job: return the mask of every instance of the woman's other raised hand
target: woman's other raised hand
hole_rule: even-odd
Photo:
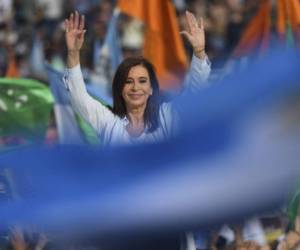
[[[199,23],[197,22],[196,18],[191,12],[187,11],[186,12],[186,18],[189,31],[181,31],[180,33],[184,35],[188,40],[193,48],[193,51],[196,56],[200,58],[205,58],[206,54],[205,53],[205,38],[204,23],[203,18],[200,18]]]

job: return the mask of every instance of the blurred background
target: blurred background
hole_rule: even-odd
[[[95,62],[97,54],[95,50],[103,44],[114,9],[116,5],[116,1],[103,0],[91,0],[85,1],[75,0],[71,1],[63,0],[44,1],[40,0],[32,1],[23,1],[1,0],[0,5],[1,17],[0,21],[1,61],[1,75],[4,76],[7,70],[8,64],[9,51],[13,50],[20,77],[37,77],[32,71],[32,67],[30,59],[32,55],[32,48],[36,39],[41,41],[45,59],[52,64],[58,69],[64,69],[64,64],[66,51],[64,40],[64,36],[63,21],[72,11],[77,10],[82,14],[86,16],[86,23],[87,33],[84,51],[82,54],[82,64],[88,72],[95,72]],[[256,0],[229,0],[225,1],[217,0],[212,1],[196,0],[177,0],[173,2],[176,9],[177,20],[180,30],[186,29],[185,10],[189,10],[195,14],[197,18],[203,17],[205,21],[205,27],[207,39],[207,52],[208,56],[212,62],[218,62],[218,64],[213,63],[214,67],[222,67],[239,41],[242,31],[256,12],[259,6],[262,1]],[[140,54],[143,46],[143,23],[133,18],[123,15],[118,21],[117,27],[120,41],[120,45],[125,57],[131,55]],[[184,42],[186,53],[190,58],[191,55],[191,49],[185,40]]]

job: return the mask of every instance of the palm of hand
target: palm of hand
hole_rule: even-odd
[[[74,29],[74,30],[66,32],[66,38],[67,48],[70,50],[80,50],[83,44],[84,39],[83,38],[80,31],[76,29]]]
[[[199,48],[204,49],[205,45],[205,39],[204,30],[199,28],[200,27],[198,27],[193,30],[191,30],[191,39],[190,41],[193,48]]]

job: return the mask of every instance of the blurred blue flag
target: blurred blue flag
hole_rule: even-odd
[[[6,207],[0,207],[1,223],[19,220],[25,224],[35,223],[45,225],[48,230],[58,232],[63,237],[67,234],[73,236],[84,235],[111,236],[113,241],[116,235],[122,236],[126,233],[137,233],[153,231],[182,230],[190,227],[221,223],[225,220],[235,219],[276,208],[282,205],[292,188],[299,179],[300,131],[299,109],[300,77],[300,58],[297,52],[279,53],[262,59],[242,74],[236,74],[200,92],[182,96],[174,104],[178,107],[183,129],[176,137],[154,144],[125,146],[102,149],[79,146],[80,147],[30,148],[0,156],[0,164],[10,166],[17,179],[23,181],[22,186],[17,180],[16,187],[21,193],[22,200],[18,203],[13,203]],[[23,184],[26,179],[30,180],[30,192],[24,192]]]
[[[109,53],[112,70],[115,72],[118,66],[121,62],[123,59],[118,33],[118,27],[117,25],[118,19],[120,12],[118,9],[115,9],[113,13],[112,17],[110,21],[106,37],[104,43],[103,47],[108,46]]]
[[[111,84],[113,76],[118,66],[123,59],[122,50],[121,51],[120,40],[118,34],[118,19],[120,12],[118,9],[115,9],[111,18],[103,45],[100,48],[99,44],[95,44],[94,55],[94,66],[96,73],[97,77],[95,81],[99,81],[104,84]]]
[[[31,50],[29,59],[30,67],[31,70],[34,76],[41,77],[39,78],[44,78],[47,72],[46,73],[44,65],[45,57],[43,43],[39,36],[40,35],[36,32],[35,32],[33,40],[33,44]]]

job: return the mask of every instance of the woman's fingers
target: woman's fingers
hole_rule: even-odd
[[[188,23],[190,27],[191,28],[195,29],[197,28],[204,29],[204,21],[202,17],[200,19],[198,24],[198,22],[195,16],[195,15],[190,12],[187,11],[187,17]]]
[[[191,44],[192,42],[192,37],[189,32],[185,31],[181,31],[180,34],[184,35],[189,41]]]
[[[82,15],[80,17],[79,29],[82,30],[84,29],[85,23],[85,17],[86,16]]]
[[[188,12],[189,16],[190,24],[192,32],[193,31],[193,29],[194,31],[197,26],[197,22],[195,16],[190,12]]]
[[[74,23],[74,28],[77,29],[78,29],[79,25],[79,14],[76,10],[75,12]]]
[[[192,35],[195,31],[196,33],[196,29],[199,28],[199,26],[195,16],[190,12],[188,11],[186,11],[186,16],[189,29],[190,33],[192,33]],[[203,26],[204,25],[202,24],[204,23],[200,24],[200,29]],[[201,23],[201,18],[200,21]],[[203,23],[203,20],[202,21]]]
[[[191,32],[192,23],[191,22],[190,12],[186,11],[186,18],[188,26],[189,32]]]
[[[75,30],[81,30],[79,31],[84,32],[85,20],[85,19],[84,15],[79,15],[79,14],[76,10],[75,14],[73,13],[71,13],[68,19],[65,19],[65,31],[68,32]]]
[[[84,37],[84,33],[85,35],[86,30],[80,30],[77,35],[78,35],[79,40],[80,39],[83,39]]]
[[[65,19],[64,23],[64,27],[66,32],[69,32],[69,26],[68,19]]]
[[[74,29],[74,15],[75,14],[71,13],[69,19],[69,31]]]
[[[204,29],[204,21],[202,17],[201,16],[199,24],[201,29]]]
[[[197,21],[195,16],[191,13],[189,13],[190,15],[192,25],[195,27],[197,26]]]
[[[75,13],[71,13],[68,19],[65,20],[65,28],[67,32],[71,31],[72,30],[79,30],[83,31],[85,24],[85,19],[84,15],[78,15],[80,14],[76,11]]]

